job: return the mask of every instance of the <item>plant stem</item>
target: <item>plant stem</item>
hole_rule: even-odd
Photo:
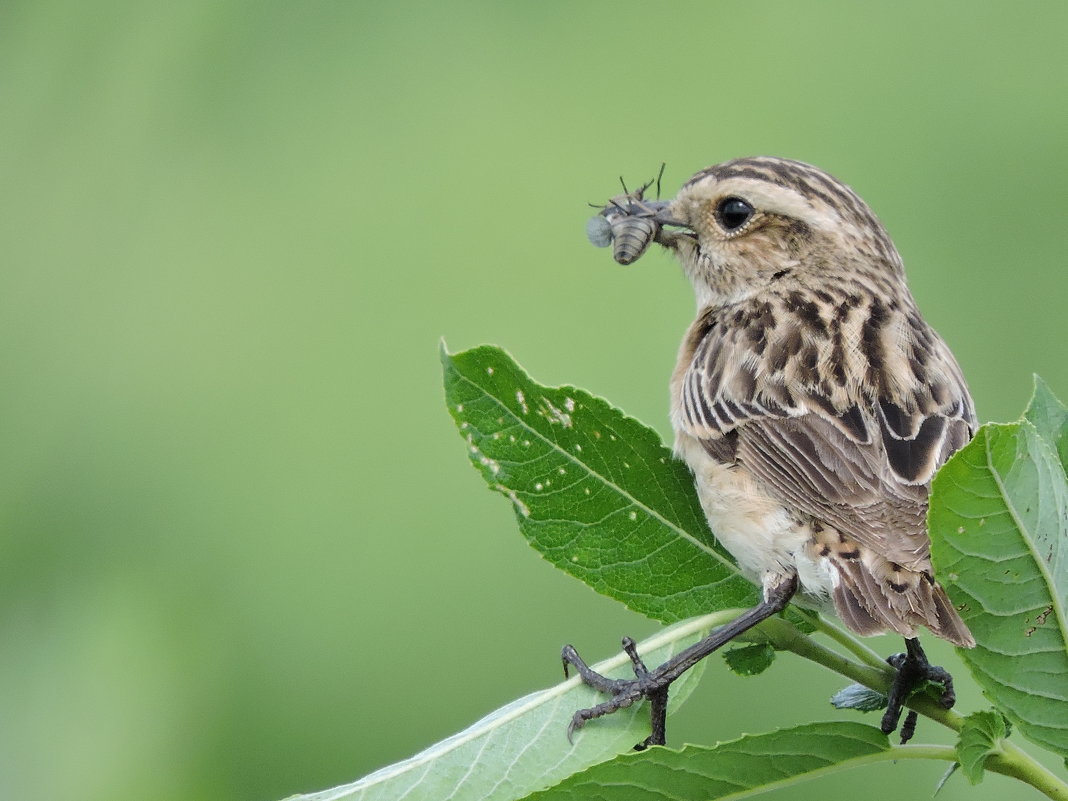
[[[880,692],[886,692],[894,675],[892,668],[859,642],[853,648],[848,641],[853,638],[847,633],[829,626],[816,627],[868,664],[858,664],[819,643],[782,618],[771,618],[760,625],[760,631],[777,649],[789,651]],[[1068,801],[1068,785],[1012,742],[1001,740],[1001,752],[990,755],[985,765],[987,769],[1025,782],[1055,801]],[[914,695],[907,705],[928,718],[959,732],[963,724],[962,716],[943,708],[926,696]],[[893,747],[894,758],[923,758],[956,761],[956,748],[947,746],[918,745]]]
[[[1015,778],[1028,784],[1055,801],[1068,801],[1068,784],[1059,778],[1013,743],[1003,740],[1000,744],[1002,749],[1001,753],[996,753],[990,756],[985,764],[986,769]]]
[[[856,656],[864,663],[881,670],[886,663],[885,659],[865,644],[842,629],[828,622],[825,618],[818,617],[812,622],[818,630],[845,648]]]
[[[957,762],[956,747],[930,744],[922,745],[904,745],[892,746],[885,754],[887,760],[916,759],[940,760],[951,762]]]
[[[986,769],[1017,779],[1030,785],[1054,801],[1068,801],[1068,785],[1011,743],[1003,740],[1001,744],[1003,749],[1003,753],[991,755],[985,765]],[[878,760],[929,759],[957,762],[956,748],[951,746],[929,745],[905,745],[891,747],[888,751],[878,755]]]
[[[776,617],[762,624],[774,645],[778,648],[789,651],[880,692],[886,693],[894,676],[894,669],[881,659],[873,660],[874,664],[858,664],[801,633],[791,623]],[[961,716],[940,706],[927,696],[917,694],[910,698],[907,705],[923,715],[955,731],[959,731],[963,720]],[[849,637],[841,631],[840,636],[834,639],[841,641],[840,637]]]

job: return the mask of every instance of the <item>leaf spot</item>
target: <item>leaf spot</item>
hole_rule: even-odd
[[[572,419],[570,414],[562,411],[556,407],[546,398],[541,398],[542,402],[546,408],[540,413],[552,424],[557,423],[561,424],[564,428],[572,428]]]
[[[574,412],[576,407],[574,399],[570,397],[566,397],[564,403],[565,407],[568,412]]]
[[[529,408],[526,403],[525,396],[522,390],[517,390],[515,396],[517,401],[520,405],[522,412],[525,416],[529,411]]]
[[[493,375],[494,373],[494,368],[491,366],[487,366],[486,371],[487,375]]]

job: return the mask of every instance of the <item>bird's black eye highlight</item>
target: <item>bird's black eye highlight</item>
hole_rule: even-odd
[[[737,197],[729,197],[722,200],[717,207],[716,214],[719,221],[725,230],[730,231],[736,230],[747,223],[753,215],[755,210],[747,201]]]

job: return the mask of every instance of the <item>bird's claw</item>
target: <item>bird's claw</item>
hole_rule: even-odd
[[[896,729],[905,704],[910,696],[928,681],[941,685],[943,691],[937,701],[943,708],[950,709],[956,700],[952,676],[942,667],[930,664],[917,639],[906,639],[907,652],[892,655],[885,660],[898,671],[887,695],[887,708],[881,722],[881,730],[888,735]],[[900,730],[901,744],[906,743],[914,734],[918,715],[910,709]]]
[[[645,740],[635,745],[635,750],[643,750],[652,744],[663,744],[663,724],[657,725],[657,718],[666,715],[667,685],[660,686],[649,680],[650,673],[638,653],[634,641],[626,636],[622,643],[623,650],[630,658],[636,679],[615,679],[604,676],[588,666],[571,645],[566,645],[561,652],[565,675],[569,674],[569,666],[573,667],[587,685],[600,692],[610,695],[609,699],[595,706],[577,710],[572,717],[567,729],[568,742],[573,742],[573,734],[591,720],[631,706],[636,702],[648,698],[653,704],[653,733]]]

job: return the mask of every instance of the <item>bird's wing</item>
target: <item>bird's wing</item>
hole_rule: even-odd
[[[676,427],[703,441],[713,457],[742,464],[788,507],[807,513],[890,561],[919,572],[929,572],[929,544],[925,523],[929,480],[940,465],[969,439],[974,428],[972,404],[958,366],[945,345],[908,303],[891,309],[878,301],[856,302],[835,318],[833,304],[820,307],[796,292],[784,297],[771,296],[707,312],[691,327],[676,374],[673,416]]]

